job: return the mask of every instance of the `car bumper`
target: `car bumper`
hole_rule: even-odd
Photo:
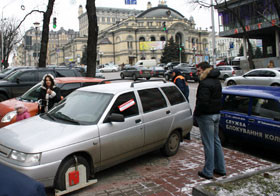
[[[28,176],[41,183],[44,184],[45,187],[49,187],[53,186],[55,176],[58,168],[61,162],[62,161],[58,161],[50,163],[34,166],[29,167],[25,167],[17,165],[16,165],[5,160],[5,158],[1,157],[0,158],[0,164],[6,165],[7,166],[15,170]]]

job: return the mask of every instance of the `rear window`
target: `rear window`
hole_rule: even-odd
[[[239,67],[233,67],[234,70],[241,70],[241,68]]]
[[[161,88],[167,97],[171,105],[175,105],[178,104],[185,102],[185,98],[184,97],[175,86],[171,86],[169,87],[163,87]]]
[[[57,77],[75,77],[76,76],[74,72],[74,70],[70,70],[69,68],[69,70],[65,69],[58,69],[56,70],[57,74]]]

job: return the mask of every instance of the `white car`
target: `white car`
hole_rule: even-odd
[[[271,86],[280,86],[280,68],[260,68],[258,69],[254,69],[249,71],[241,76],[231,77],[227,78],[224,83],[226,86],[235,85],[252,85]]]
[[[102,68],[99,69],[101,73],[102,72],[117,72],[119,70],[118,66],[114,65],[110,65],[106,66]]]

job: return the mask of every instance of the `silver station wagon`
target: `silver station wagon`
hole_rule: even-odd
[[[0,163],[13,168],[41,182],[46,186],[53,186],[57,189],[66,190],[70,187],[87,181],[93,178],[95,173],[99,171],[145,153],[159,149],[167,156],[171,156],[177,153],[182,139],[192,128],[192,113],[189,104],[182,93],[173,83],[162,81],[137,81],[133,82],[123,82],[97,85],[81,88],[73,92],[65,98],[55,107],[47,113],[18,122],[0,129]],[[79,178],[76,182],[71,180],[75,171],[79,171]]]

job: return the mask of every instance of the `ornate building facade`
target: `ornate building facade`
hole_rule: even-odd
[[[98,18],[99,31],[97,49],[98,53],[97,58],[100,64],[103,64],[112,62],[116,64],[133,64],[142,59],[156,59],[159,64],[166,41],[173,37],[176,43],[184,48],[187,61],[191,62],[195,54],[206,55],[205,50],[208,46],[208,32],[204,30],[195,29],[195,23],[192,17],[190,19],[186,19],[182,14],[173,9],[168,7],[165,3],[165,1],[161,1],[158,6],[152,7],[151,3],[148,3],[147,10],[143,11],[129,10],[131,11],[112,8],[102,8],[101,12],[106,13],[107,16],[111,16],[118,11],[117,13],[124,12],[120,15],[125,17],[117,19],[112,24],[108,25],[106,19],[102,19],[102,16],[97,14]],[[83,12],[81,5],[79,8],[79,12],[80,36],[87,36],[87,14]],[[162,30],[164,25],[167,30]],[[103,24],[104,20],[106,24]],[[107,21],[112,21],[108,19]]]

